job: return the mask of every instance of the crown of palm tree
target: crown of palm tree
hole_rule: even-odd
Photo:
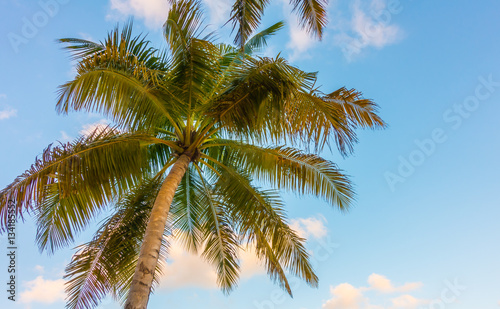
[[[60,87],[57,109],[61,114],[76,111],[100,112],[116,124],[69,143],[48,147],[34,165],[0,193],[1,226],[6,229],[8,221],[7,202],[13,200],[21,217],[25,211],[34,212],[38,222],[37,242],[41,250],[52,251],[72,243],[75,236],[106,208],[113,208],[113,214],[102,223],[92,240],[81,246],[66,269],[69,308],[93,308],[109,292],[118,299],[125,300],[137,271],[143,243],[148,237],[148,224],[154,215],[153,208],[167,180],[182,160],[186,164],[178,179],[170,209],[165,214],[156,260],[152,276],[157,283],[167,253],[169,240],[175,237],[190,251],[198,253],[216,268],[217,282],[225,293],[236,287],[239,273],[238,250],[247,244],[254,246],[270,277],[291,294],[286,272],[301,278],[314,287],[318,280],[309,262],[303,239],[288,226],[283,203],[277,190],[281,189],[319,197],[341,210],[348,209],[354,195],[350,181],[335,164],[317,155],[326,146],[336,146],[343,155],[349,154],[356,140],[355,129],[385,127],[373,102],[362,98],[359,92],[342,88],[331,93],[323,93],[314,87],[317,75],[299,70],[280,56],[272,58],[254,56],[252,52],[264,46],[267,38],[284,25],[278,23],[247,40],[242,36],[243,48],[214,43],[212,35],[202,36],[201,13],[198,1],[187,0],[173,4],[164,28],[168,50],[154,49],[144,36],[132,36],[132,24],[128,23],[122,30],[116,29],[101,43],[77,39],[62,39],[78,61],[76,78]],[[275,188],[265,190],[257,185]],[[312,154],[299,149],[312,149]]]

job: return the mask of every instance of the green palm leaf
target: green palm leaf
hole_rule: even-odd
[[[302,194],[309,194],[320,197],[332,205],[346,211],[353,201],[354,193],[351,183],[338,167],[333,163],[313,154],[306,154],[299,150],[283,146],[263,148],[255,145],[236,142],[229,140],[214,140],[206,146],[208,154],[218,161],[230,166],[236,166],[252,174],[256,180],[267,182],[277,188],[288,190]]]
[[[300,25],[308,31],[316,35],[320,40],[323,35],[323,30],[327,23],[327,19],[326,8],[329,0],[289,0],[293,7],[293,11],[297,12],[299,16]]]
[[[141,242],[144,236],[151,208],[161,183],[161,179],[157,179],[147,180],[141,185],[133,189],[130,193],[117,203],[115,213],[104,221],[91,241],[78,247],[79,251],[74,255],[71,263],[67,266],[65,278],[69,279],[66,289],[68,296],[67,308],[95,308],[106,294],[111,292],[118,299],[125,300],[136,264]],[[164,261],[167,247],[166,241],[162,247],[162,256]],[[159,265],[155,276],[156,283],[161,272],[161,265]]]
[[[75,214],[65,213],[66,221],[74,217],[77,230],[83,225],[77,222],[84,218],[85,223],[92,215],[92,211],[103,207],[113,199],[115,195],[125,192],[136,183],[148,168],[144,156],[144,148],[141,143],[147,144],[152,143],[151,138],[141,133],[127,134],[118,134],[109,128],[108,130],[96,131],[91,135],[82,137],[71,143],[63,144],[55,147],[49,146],[31,168],[0,192],[0,201],[2,206],[0,210],[0,223],[3,229],[6,225],[7,210],[4,206],[8,200],[16,200],[17,212],[22,218],[24,210],[29,211],[43,204],[40,215],[53,213],[49,208],[62,206],[70,200],[77,201],[81,207],[89,207],[88,216],[81,217]],[[47,240],[41,243],[46,244]]]
[[[233,22],[233,31],[236,30],[236,34],[235,36],[234,43],[239,46],[243,49],[247,41],[251,34],[258,26],[263,15],[265,7],[269,4],[269,0],[236,0],[232,8],[231,16],[229,21]]]
[[[248,241],[255,244],[258,256],[263,260],[270,277],[286,290],[292,296],[292,292],[286,276],[285,270],[303,279],[312,286],[316,286],[318,278],[314,273],[309,261],[309,256],[303,244],[303,240],[287,225],[282,202],[277,193],[271,190],[261,191],[251,184],[248,176],[241,170],[236,170],[217,161],[211,160],[219,172],[218,180],[215,184],[216,191],[226,206],[226,211],[236,229]]]

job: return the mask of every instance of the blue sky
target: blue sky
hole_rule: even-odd
[[[263,55],[274,55],[280,52],[303,70],[319,71],[319,84],[324,92],[344,86],[358,89],[381,106],[381,114],[390,127],[383,131],[361,131],[354,155],[344,159],[336,153],[322,153],[352,175],[358,195],[356,206],[345,215],[314,198],[284,194],[293,227],[306,236],[320,280],[319,289],[313,289],[298,281],[293,283],[294,299],[287,297],[266,276],[251,254],[242,253],[243,273],[239,288],[226,298],[216,287],[210,267],[174,245],[163,284],[150,299],[150,308],[258,308],[325,309],[500,308],[500,236],[499,157],[500,47],[498,39],[500,2],[494,1],[335,0],[328,5],[330,20],[323,41],[317,42],[299,29],[285,1],[272,1],[264,20],[264,26],[285,18],[288,27],[271,40]],[[54,41],[59,37],[77,37],[101,40],[115,24],[134,16],[136,33],[143,32],[158,46],[163,45],[160,28],[168,9],[163,0],[49,1],[0,0],[0,160],[0,187],[4,187],[31,165],[45,146],[56,141],[66,141],[107,122],[102,116],[85,114],[57,115],[54,108],[57,86],[70,79],[73,73],[70,59]],[[3,291],[0,298],[2,308],[63,308],[64,268],[74,251],[68,248],[49,255],[39,253],[34,241],[36,231],[30,219],[18,226],[18,301],[12,304]],[[231,1],[204,0],[208,21],[213,29],[220,29],[228,16]],[[6,237],[1,239],[0,282],[7,280]],[[80,236],[76,244],[82,243],[91,236],[92,227]],[[114,302],[106,299],[99,308],[120,308]],[[227,26],[218,31],[221,39],[227,40],[230,30]]]

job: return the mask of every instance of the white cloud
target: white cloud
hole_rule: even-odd
[[[72,138],[64,131],[60,131],[61,135],[60,140],[62,142],[67,142],[71,140]]]
[[[217,276],[213,266],[206,262],[201,256],[188,252],[184,249],[179,241],[173,240],[170,246],[167,260],[160,283],[160,288],[169,289],[175,289],[187,287],[195,287],[209,289],[213,289],[217,288],[216,280]],[[248,247],[240,251],[239,254],[241,268],[240,279],[245,280],[257,275],[265,274],[265,270],[256,256],[252,247]]]
[[[260,275],[264,275],[266,272],[264,267],[261,261],[257,257],[255,252],[255,248],[251,246],[247,246],[244,250],[240,250],[239,254],[240,262],[241,260],[240,269],[241,271],[240,278],[245,279]]]
[[[185,251],[179,243],[174,241],[171,245],[168,254],[167,262],[164,269],[162,278],[160,282],[160,288],[173,289],[188,287],[211,288],[216,288],[216,274],[212,267],[199,256]]]
[[[44,272],[44,267],[40,265],[36,265],[34,268],[35,271],[41,274],[45,273]]]
[[[88,124],[83,125],[82,129],[78,132],[82,135],[88,136],[96,130],[97,130],[101,131],[106,129],[108,126],[108,124],[106,120],[105,119],[101,119],[100,121],[94,123]]]
[[[7,105],[3,105],[5,106],[0,110],[0,120],[8,119],[17,115],[17,110]],[[0,100],[8,99],[6,94],[0,94]]]
[[[187,252],[179,241],[174,239],[170,245],[167,261],[164,270],[164,275],[161,280],[160,288],[170,289],[174,289],[186,287],[195,287],[211,289],[217,288],[216,281],[217,276],[213,266],[207,263],[201,256]],[[238,253],[240,261],[240,276],[241,280],[246,280],[255,276],[264,275],[266,272],[262,263],[257,257],[253,246],[248,245],[243,247]],[[322,217],[311,217],[309,218],[298,218],[291,220],[290,226],[298,232],[301,237],[312,237],[318,239],[325,237],[328,231],[323,223],[327,221]]]
[[[168,0],[110,0],[111,12],[108,16],[108,18],[121,18],[131,16],[144,20],[145,25],[149,28],[156,30],[160,29],[166,20],[170,6]]]
[[[423,285],[421,282],[417,282],[405,283],[404,285],[397,287],[394,286],[388,278],[382,275],[376,274],[374,273],[369,276],[368,281],[370,287],[365,289],[372,289],[384,293],[394,293],[399,292],[403,293],[415,290],[419,288]]]
[[[295,18],[289,16],[290,24],[290,29],[289,31],[290,39],[286,46],[287,48],[293,50],[289,58],[290,61],[294,61],[300,58],[309,58],[308,50],[314,47],[317,42],[315,38],[304,29],[301,28]]]
[[[300,237],[307,238],[305,239],[312,237],[318,239],[322,238],[327,235],[327,229],[324,223],[327,220],[323,217],[315,218],[314,216],[309,218],[304,218],[292,219],[290,222],[290,227],[296,231]]]
[[[217,276],[213,266],[209,264],[199,255],[187,252],[179,241],[175,239],[171,241],[166,264],[159,288],[170,289],[174,289],[188,287],[194,287],[210,289],[217,288],[216,281]],[[238,253],[240,261],[240,276],[241,280],[249,279],[255,276],[263,275],[266,273],[264,265],[257,257],[253,246],[247,245],[242,248]],[[312,217],[308,218],[296,218],[290,221],[290,226],[297,231],[301,237],[319,239],[326,236],[327,230],[324,224],[327,220],[322,217]]]
[[[8,119],[17,115],[17,110],[12,108],[8,106],[2,110],[0,110],[0,120]]]
[[[419,306],[429,302],[423,299],[419,299],[414,296],[405,293],[414,289],[421,287],[422,283],[408,283],[399,287],[394,287],[390,280],[384,276],[376,274],[371,274],[368,279],[369,287],[355,287],[348,283],[343,283],[334,287],[330,287],[330,292],[332,297],[323,304],[323,309],[415,309]],[[379,303],[390,304],[389,306],[377,304],[369,298],[367,293],[379,292],[377,299]],[[383,298],[386,293],[397,293],[402,294],[383,299]]]
[[[157,30],[161,28],[166,20],[170,7],[169,1],[165,0],[110,0],[110,7],[111,9],[107,17],[109,19],[121,19],[130,16],[143,20],[147,27],[154,30]],[[205,6],[211,24],[217,27],[222,25],[229,19],[232,6],[235,1],[229,0],[203,0],[204,8]]]
[[[393,308],[414,309],[418,306],[422,305],[427,303],[427,301],[419,299],[416,298],[410,295],[402,295],[398,297],[391,300],[393,307]]]
[[[356,0],[353,5],[353,12],[352,19],[345,25],[339,26],[344,30],[334,36],[335,43],[341,47],[346,58],[350,61],[368,47],[374,47],[380,49],[388,45],[398,42],[404,35],[402,29],[397,25],[391,23],[392,16],[396,11],[394,9],[388,10],[386,0],[371,0],[370,4],[368,5],[360,0]]]
[[[47,304],[51,304],[64,301],[65,297],[64,284],[65,286],[65,280],[63,279],[52,280],[44,279],[43,276],[38,276],[37,278],[31,281],[25,282],[23,285],[27,288],[22,292],[20,294],[20,302],[29,304],[35,302]]]
[[[331,286],[330,291],[332,298],[322,305],[322,309],[327,309],[383,309],[383,307],[375,306],[369,304],[369,300],[364,296],[360,289],[356,288],[348,283],[344,283],[332,288]]]
[[[288,0],[282,0],[283,8],[283,13],[286,17],[287,23],[289,27],[289,40],[285,47],[291,51],[291,53],[288,58],[292,62],[301,58],[307,58],[311,56],[307,52],[316,45],[317,39],[300,26],[296,14],[292,14],[292,7]]]
[[[85,40],[91,41],[95,42],[95,39],[89,34],[84,32],[80,32],[79,35],[79,37],[83,38]]]
[[[360,303],[365,300],[361,292],[353,286],[347,283],[343,283],[335,287],[330,287],[330,292],[333,297],[324,304],[323,304],[322,308],[327,309],[343,308],[348,309],[357,309],[360,307]]]
[[[214,25],[218,26],[224,23],[229,19],[230,15],[231,8],[234,1],[230,0],[202,0],[208,10],[210,18],[210,23],[214,24]]]

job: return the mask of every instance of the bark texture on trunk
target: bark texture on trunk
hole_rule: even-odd
[[[192,156],[183,153],[174,164],[168,175],[165,179],[160,189],[157,197],[153,206],[141,248],[130,291],[124,309],[146,309],[153,281],[154,273],[159,257],[162,239],[170,208],[175,192],[187,170]]]

